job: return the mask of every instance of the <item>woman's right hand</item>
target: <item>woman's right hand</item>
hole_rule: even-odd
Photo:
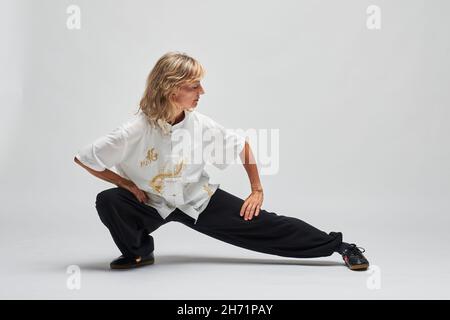
[[[123,180],[119,186],[130,191],[131,192],[135,195],[139,202],[147,202],[149,199],[146,193],[142,190],[137,187],[135,183],[130,180],[126,179],[123,179]]]

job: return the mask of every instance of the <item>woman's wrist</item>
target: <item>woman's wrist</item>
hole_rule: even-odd
[[[253,186],[252,184],[251,189],[251,191],[253,192],[260,191],[258,192],[263,192],[263,189],[261,185],[257,185]]]

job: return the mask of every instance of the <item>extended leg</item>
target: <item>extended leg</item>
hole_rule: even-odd
[[[341,245],[343,236],[341,232],[332,232],[328,234],[297,218],[280,215],[262,209],[258,216],[246,221],[239,214],[244,200],[237,197],[219,188],[212,196],[207,207],[200,215],[196,225],[191,217],[177,215],[181,222],[194,229],[207,235],[234,245],[255,251],[288,257],[306,258],[330,256]]]

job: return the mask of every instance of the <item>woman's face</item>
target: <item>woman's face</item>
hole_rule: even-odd
[[[195,82],[183,85],[179,88],[178,92],[174,94],[173,102],[181,109],[186,109],[193,108],[197,106],[200,95],[204,94],[203,88],[199,81],[195,81]]]

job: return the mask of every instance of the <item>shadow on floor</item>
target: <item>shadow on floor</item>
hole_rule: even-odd
[[[155,255],[155,264],[152,266],[178,265],[187,264],[223,264],[246,265],[287,265],[310,266],[326,267],[345,266],[344,262],[328,261],[323,261],[307,259],[289,258],[285,258],[286,260],[275,259],[265,258],[267,259],[249,258],[238,258],[216,257],[192,255]],[[109,270],[109,261],[106,257],[103,261],[95,261],[77,264],[82,270],[93,270],[102,271]],[[117,257],[111,257],[111,261]]]

